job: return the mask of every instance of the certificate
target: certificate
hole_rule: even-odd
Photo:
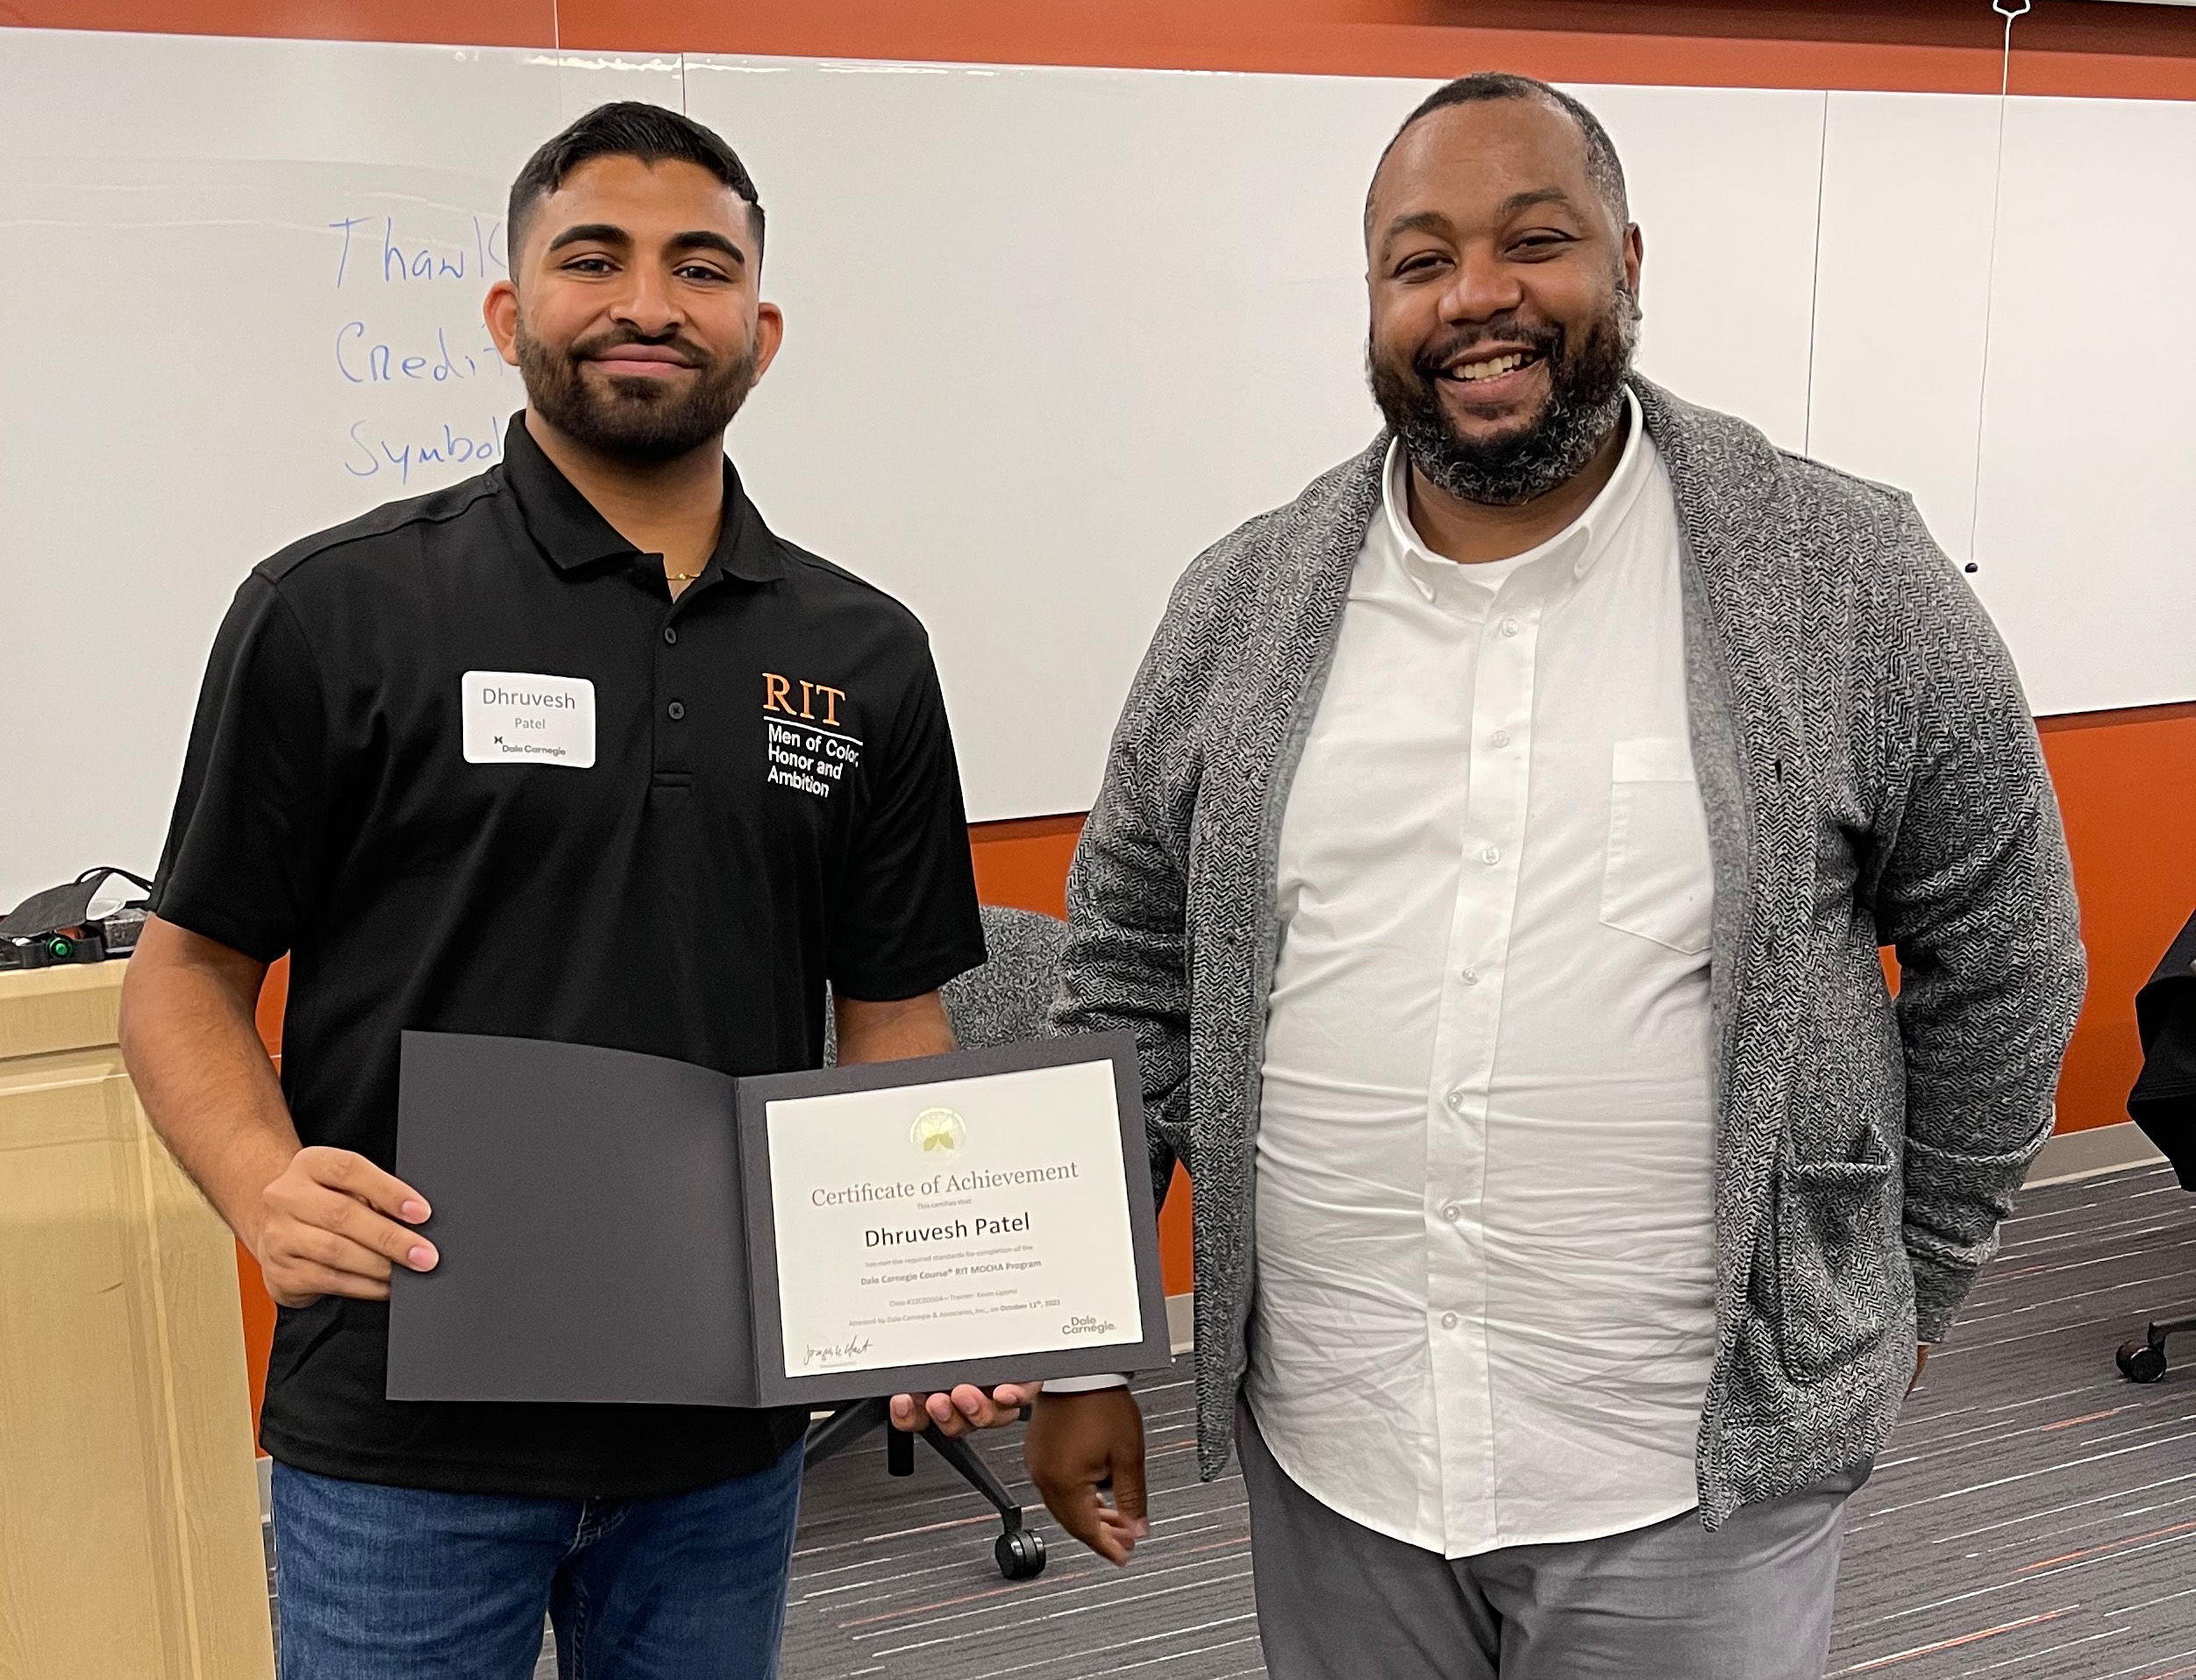
[[[392,1399],[584,1401],[747,1406],[829,1403],[911,1390],[1164,1367],[1170,1357],[1134,1043],[1123,1033],[1055,1040],[917,1060],[746,1078],[636,1052],[508,1037],[407,1032],[403,1039],[396,1170],[435,1209],[423,1228],[441,1254],[436,1271],[392,1280],[388,1393]]]
[[[1140,1089],[1131,1039],[1110,1035],[960,1054],[926,1063],[892,1063],[740,1082],[741,1137],[752,1241],[776,1283],[757,1295],[757,1336],[767,1384],[799,1394],[845,1389],[859,1373],[898,1372],[895,1389],[1151,1368],[1168,1362]]]

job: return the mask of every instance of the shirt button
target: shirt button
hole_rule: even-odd
[[[1440,1210],[1441,1216],[1445,1221],[1455,1222],[1460,1218],[1461,1209],[1458,1205],[1452,1203],[1444,1206]]]
[[[1451,1312],[1443,1313],[1440,1322],[1443,1329],[1453,1331],[1458,1328],[1460,1321],[1458,1313]]]
[[[675,722],[682,720],[686,714],[686,709],[682,702],[674,700],[670,702],[667,708],[667,715],[671,720]]]
[[[1467,966],[1460,971],[1459,977],[1462,983],[1467,986],[1477,986],[1481,977],[1476,967]]]
[[[1491,866],[1497,865],[1501,860],[1501,854],[1499,848],[1490,844],[1483,849],[1479,855],[1483,864]]]
[[[1505,637],[1514,637],[1519,634],[1521,627],[1518,621],[1514,617],[1506,617],[1501,623],[1500,627],[1501,634]]]
[[[1492,737],[1492,744],[1498,748],[1506,747],[1512,739],[1511,734],[1506,728],[1495,731]]]
[[[662,639],[667,644],[676,644],[678,638],[675,628],[666,626],[662,631]]]
[[[1465,1091],[1460,1087],[1451,1090],[1447,1094],[1445,1100],[1448,1107],[1453,1111],[1461,1110],[1466,1100]]]

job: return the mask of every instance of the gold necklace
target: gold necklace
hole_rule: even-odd
[[[703,573],[678,573],[667,571],[664,575],[670,580],[689,581],[696,580]]]

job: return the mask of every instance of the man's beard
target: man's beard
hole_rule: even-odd
[[[1637,342],[1639,314],[1633,294],[1619,284],[1607,310],[1574,346],[1561,328],[1498,321],[1455,334],[1399,367],[1368,347],[1368,374],[1374,399],[1416,468],[1437,487],[1463,500],[1487,505],[1518,506],[1543,496],[1580,472],[1622,416],[1625,386]],[[1469,441],[1456,431],[1442,400],[1440,371],[1472,345],[1481,342],[1526,345],[1545,362],[1551,392],[1536,416],[1525,427],[1484,441]]]
[[[752,339],[741,354],[727,362],[715,362],[689,340],[614,330],[556,352],[531,335],[522,316],[516,335],[519,365],[530,406],[566,436],[605,457],[634,465],[652,465],[672,460],[719,439],[756,382],[759,345]],[[626,345],[674,345],[695,369],[690,377],[626,376],[591,383],[581,372],[585,361]]]

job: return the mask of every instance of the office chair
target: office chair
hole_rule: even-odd
[[[982,1048],[1025,1041],[1042,1034],[1055,986],[1067,927],[1052,916],[986,905],[980,911],[989,958],[985,965],[946,984],[942,996],[958,1041],[963,1048]],[[1008,1580],[1032,1579],[1046,1567],[1043,1536],[1024,1526],[1023,1512],[968,1440],[946,1436],[931,1426],[920,1436],[1000,1513],[1003,1531],[995,1542],[995,1560]],[[844,1406],[810,1426],[803,1461],[810,1468],[879,1428],[887,1429],[888,1473],[902,1477],[912,1475],[915,1435],[889,1427],[888,1400],[880,1397]],[[825,1064],[835,1062],[835,1036],[827,1007]]]
[[[2196,917],[2192,917],[2136,999],[2136,1014],[2145,1062],[2128,1101],[2130,1116],[2174,1167],[2181,1189],[2196,1191]],[[2196,1314],[2150,1321],[2142,1339],[2128,1342],[2116,1351],[2116,1362],[2123,1376],[2145,1385],[2161,1380],[2168,1370],[2167,1342],[2171,1336],[2196,1332]]]

